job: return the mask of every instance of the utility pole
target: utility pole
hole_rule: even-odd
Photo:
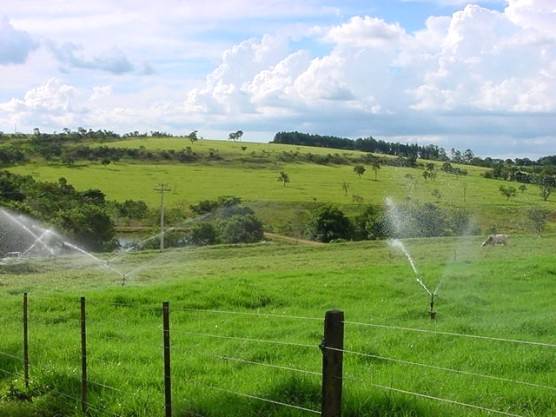
[[[164,205],[164,193],[171,191],[170,187],[166,184],[161,183],[153,190],[160,193],[160,251],[164,250],[164,213],[165,210]]]

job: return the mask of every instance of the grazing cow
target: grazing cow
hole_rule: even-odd
[[[482,247],[484,247],[488,245],[494,246],[498,245],[502,245],[506,246],[508,242],[509,236],[504,234],[491,234],[493,235],[489,235],[487,239],[482,243]]]

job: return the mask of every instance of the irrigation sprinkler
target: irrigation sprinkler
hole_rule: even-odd
[[[431,320],[435,320],[436,318],[437,313],[434,308],[435,306],[435,293],[432,293],[431,295],[430,304],[430,308],[429,313]]]

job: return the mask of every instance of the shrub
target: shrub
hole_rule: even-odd
[[[246,215],[234,215],[227,219],[220,222],[218,226],[219,234],[219,239],[224,243],[254,243],[262,240],[264,236],[262,223],[252,214],[248,214]]]
[[[307,234],[310,239],[317,240],[323,242],[330,242],[331,240],[344,239],[349,239],[352,237],[353,227],[350,221],[340,209],[330,205],[325,205],[314,210],[312,217],[307,227]]]
[[[353,238],[357,240],[371,240],[380,239],[386,237],[386,232],[384,212],[375,206],[369,205],[362,214],[356,217],[354,223],[354,227]]]
[[[217,233],[215,228],[212,224],[208,223],[199,223],[192,227],[190,240],[193,245],[203,246],[208,245],[215,244],[217,241]]]

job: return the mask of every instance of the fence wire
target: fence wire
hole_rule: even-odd
[[[474,372],[426,364],[378,355],[355,351],[329,347],[325,347],[325,349],[336,351],[359,356],[372,358],[406,365],[415,366],[459,374],[463,375],[476,377],[495,380],[503,382],[518,384],[538,388],[546,389],[556,391],[556,387],[524,381],[484,374]]]
[[[284,319],[301,320],[316,321],[323,322],[324,320],[323,318],[311,317],[294,315],[280,314],[269,313],[255,312],[243,312],[235,311],[219,310],[209,309],[187,308],[178,308],[172,307],[172,312],[196,312],[212,314],[240,315],[253,317],[274,318]]]
[[[256,400],[281,406],[306,412],[320,415],[322,411],[319,411],[303,407],[282,402],[262,397],[235,391],[214,386],[206,384],[197,384],[206,388],[246,398]]]
[[[19,357],[3,351],[0,351],[0,355],[16,360],[23,362],[23,361],[24,360]]]
[[[350,321],[344,321],[345,324],[350,325],[362,326],[386,329],[423,333],[436,335],[460,337],[492,341],[535,346],[539,346],[551,348],[556,348],[556,344],[544,342],[522,340],[518,339],[512,339],[479,335],[475,335],[463,333],[452,332],[432,330],[389,325],[369,323]]]
[[[202,333],[186,331],[182,331],[179,333],[195,336],[213,338],[229,340],[233,340],[250,342],[257,343],[262,343],[278,345],[299,347],[315,349],[318,348],[318,345],[314,345],[304,344],[292,342],[281,341],[270,339],[263,339],[243,337],[230,336],[210,334],[211,333]]]
[[[430,395],[411,391],[383,385],[372,383],[366,383],[370,386],[384,390],[415,396],[415,397],[427,399],[468,408],[482,411],[488,413],[501,415],[509,417],[525,417],[525,416],[509,412],[494,409],[477,405],[462,402],[458,401]]]

